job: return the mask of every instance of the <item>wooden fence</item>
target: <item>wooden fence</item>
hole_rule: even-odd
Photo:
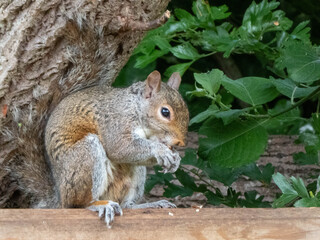
[[[36,210],[32,209],[0,209],[0,239],[122,239],[135,239],[139,240],[148,239],[187,239],[196,239],[200,240],[209,239],[255,239],[286,239],[290,240],[301,239],[310,239],[315,240],[320,239],[320,208],[298,208],[276,209],[254,209],[208,208],[196,209],[190,208],[188,209],[125,210],[123,217],[116,217],[111,229],[107,228],[103,221],[99,220],[96,213],[83,209]]]

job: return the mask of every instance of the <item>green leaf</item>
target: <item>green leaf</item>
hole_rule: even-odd
[[[293,155],[293,159],[295,164],[304,165],[309,165],[318,164],[319,162],[318,156],[318,152],[316,149],[315,151],[307,153],[301,152],[294,154]]]
[[[317,198],[303,198],[301,199],[296,202],[295,202],[294,206],[297,207],[320,207],[320,200]]]
[[[252,162],[258,159],[261,154],[263,153],[267,143],[268,138],[266,130],[261,125],[261,123],[254,121],[235,121],[230,124],[225,126],[221,120],[215,119],[208,119],[199,130],[200,134],[207,136],[207,138],[199,138],[199,156],[209,160],[210,164],[226,167],[238,167]]]
[[[196,184],[195,185],[195,180],[187,173],[181,169],[178,169],[175,173],[176,176],[179,181],[183,186],[191,189],[196,192],[198,191],[198,188]]]
[[[168,39],[164,38],[165,37],[159,36],[158,35],[154,37],[153,40],[154,42],[160,49],[168,52],[171,47],[170,43],[169,43]]]
[[[164,74],[166,77],[170,77],[174,72],[179,72],[181,77],[182,75],[183,77],[183,75],[188,68],[190,67],[193,62],[193,61],[186,63],[182,63],[170,66],[171,67],[167,68]]]
[[[235,207],[239,206],[239,197],[241,196],[241,192],[237,192],[233,189],[230,186],[227,190],[227,196],[225,196],[222,203],[226,205],[227,206],[231,207]]]
[[[197,154],[195,149],[191,149],[189,148],[185,150],[185,155],[181,160],[181,164],[184,165],[189,165],[194,166],[201,169],[203,168],[204,164],[203,160],[197,157]]]
[[[171,181],[173,178],[172,174],[168,173],[169,174],[165,174],[158,171],[162,170],[160,166],[155,166],[154,169],[155,174],[148,174],[148,177],[145,186],[145,192],[150,192],[155,185],[160,184],[164,184],[166,180],[167,181]]]
[[[282,114],[272,120],[279,120],[288,122],[292,121],[296,121],[300,116],[300,112],[298,108],[295,108],[290,111]],[[268,115],[269,113],[272,117],[273,116],[282,112],[292,106],[292,104],[288,101],[283,99],[279,101],[278,101],[274,107],[274,108],[268,110]]]
[[[170,49],[171,53],[178,58],[188,60],[195,60],[199,58],[201,56],[195,48],[189,43],[185,43],[177,46]]]
[[[207,94],[209,93],[204,89],[195,87],[197,88],[196,89],[192,91],[188,91],[186,94],[188,95],[186,96],[197,97],[207,97],[211,96]]]
[[[275,168],[273,167],[271,163],[269,163],[263,167],[262,170],[262,180],[266,183],[270,184],[270,183],[272,179],[272,177],[274,173]]]
[[[320,114],[318,113],[313,113],[312,116],[312,125],[317,133],[320,133]]]
[[[259,196],[258,192],[254,190],[253,191],[249,191],[244,193],[244,195],[245,199],[239,199],[239,201],[240,205],[245,207],[248,208],[270,208],[271,206],[269,202],[263,201],[264,196]]]
[[[310,27],[307,27],[310,21],[304,21],[300,23],[299,23],[295,28],[290,35],[291,38],[294,39],[298,39],[306,43],[310,43],[310,33],[309,33],[311,29]]]
[[[181,197],[190,196],[193,194],[193,193],[192,189],[188,188],[184,186],[184,187],[173,184],[168,181],[165,180],[166,187],[165,189],[164,196],[169,198],[173,198],[180,195]]]
[[[222,79],[224,75],[224,74],[221,70],[217,69],[214,69],[207,73],[194,73],[194,77],[196,81],[197,82],[202,85],[204,89],[208,91],[211,94],[209,95],[213,95],[218,92],[219,89],[221,84]]]
[[[197,18],[198,22],[200,22],[202,27],[207,28],[211,28],[215,26],[214,23],[215,20],[218,20],[227,18],[231,13],[226,11],[228,11],[228,6],[224,5],[217,7],[210,7],[210,4],[207,2],[202,0],[198,0],[193,2],[193,5],[192,9]]]
[[[316,48],[302,42],[292,41],[285,48],[281,58],[279,58],[277,66],[280,67],[286,67],[290,78],[294,81],[300,83],[306,83],[310,84],[315,81],[320,79],[320,52],[319,48]]]
[[[297,195],[293,194],[284,194],[282,195],[277,199],[273,202],[272,207],[275,208],[280,208],[293,203],[298,197]]]
[[[302,179],[298,177],[299,178],[296,178],[292,176],[290,179],[292,183],[292,185],[296,191],[299,195],[300,197],[305,198],[309,198],[309,195],[307,190]]]
[[[231,15],[231,13],[226,11],[228,11],[228,6],[224,5],[221,6],[217,7],[214,7],[216,6],[210,8],[211,12],[211,16],[213,20],[219,20],[227,18]]]
[[[298,139],[297,142],[298,143],[302,143],[306,146],[312,146],[319,147],[320,149],[320,139],[318,135],[313,133],[308,132],[304,132],[300,134]]]
[[[283,194],[291,195],[295,195],[297,197],[298,195],[297,191],[293,188],[287,178],[282,175],[283,174],[277,173],[272,176],[274,177],[272,177],[276,185],[279,187]]]
[[[175,16],[185,25],[185,29],[192,28],[192,27],[197,25],[197,23],[194,16],[185,10],[183,9],[178,9],[180,8],[176,9],[175,10]]]
[[[199,20],[203,22],[206,22],[208,20],[210,12],[208,10],[210,6],[209,4],[202,0],[197,0],[193,2],[193,4],[192,9],[194,13],[198,19]]]
[[[133,55],[139,54],[148,55],[154,50],[156,45],[152,38],[151,33],[150,32],[143,40],[134,50]]]
[[[123,69],[122,69],[117,78],[113,84],[114,87],[126,87],[132,84],[132,83],[140,81],[146,79],[149,74],[154,70],[156,66],[155,62],[152,63],[142,69],[138,69],[134,67],[134,65],[136,61],[137,55],[133,55],[129,60]]]
[[[210,117],[221,118],[225,126],[226,125],[227,125],[233,121],[237,120],[239,116],[243,114],[246,110],[247,109],[232,109],[225,111],[219,111],[216,105],[210,105],[208,109],[203,112],[200,113],[191,119],[189,124],[190,126],[195,123],[199,123],[204,121]]]
[[[262,37],[265,32],[276,31],[281,31],[289,29],[292,25],[292,21],[285,17],[285,13],[281,10],[273,11],[278,7],[281,2],[264,0],[257,4],[253,1],[246,11],[244,15],[242,25],[241,27],[243,35],[242,36],[244,39],[246,35],[250,38],[255,38],[260,41]]]
[[[280,93],[292,99],[305,97],[312,93],[317,87],[318,86],[312,87],[306,87],[302,88],[297,86],[292,80],[288,79],[272,79],[272,82],[273,84],[277,89]]]
[[[261,167],[261,171],[260,168],[254,163],[252,163],[242,168],[242,174],[247,176],[252,180],[257,180],[264,183],[270,184],[272,177],[272,176],[274,173],[274,167],[269,162],[268,164],[264,166],[259,166]]]
[[[221,199],[218,195],[213,193],[214,192],[208,191],[204,193],[206,194],[205,195],[209,204],[216,206],[221,204]]]
[[[200,33],[199,34],[199,41],[202,46],[204,50],[215,52],[219,51],[220,52],[225,52],[223,57],[229,57],[231,53],[238,45],[240,41],[239,39],[232,39],[228,31],[224,28],[220,26],[217,26],[215,30],[205,30]]]
[[[296,141],[296,143],[302,143],[305,145],[305,149],[306,153],[302,152],[293,155],[294,162],[301,165],[312,164],[318,164],[320,159],[319,160],[320,142],[320,138],[319,134],[315,134],[310,132],[304,132],[299,135],[299,137]]]
[[[225,126],[232,122],[238,119],[246,110],[247,109],[229,109],[231,110],[221,111],[214,114],[215,117],[218,118],[222,119],[222,120]]]
[[[229,186],[238,179],[239,176],[242,172],[241,168],[231,168],[221,167],[217,165],[214,165],[216,166],[204,168],[205,173],[210,177],[210,179],[218,181],[222,183],[226,186]]]
[[[278,95],[277,91],[270,80],[265,78],[255,77],[249,77],[241,78],[237,80],[232,80],[226,77],[222,78],[222,85],[232,94],[243,101],[255,106],[269,102],[276,98]]]
[[[168,53],[168,50],[155,50],[151,52],[150,55],[144,55],[137,57],[136,62],[134,66],[136,68],[143,68],[152,63],[158,58]]]
[[[195,123],[199,123],[204,121],[210,117],[214,116],[214,114],[218,112],[218,109],[216,105],[210,105],[208,109],[203,112],[200,113],[191,119],[189,124],[190,126]]]
[[[249,22],[256,23],[261,23],[268,19],[268,20],[272,18],[271,17],[270,12],[275,9],[280,5],[280,2],[272,1],[269,2],[265,0],[263,0],[261,3],[257,4],[253,1],[249,7],[247,9],[243,17],[243,23],[251,23]]]
[[[187,30],[188,29],[188,25],[184,22],[182,21],[178,21],[180,22],[170,22],[169,21],[168,26],[165,32],[165,35],[168,36],[177,32],[182,32]]]
[[[292,133],[289,131],[294,131],[295,128],[297,132],[294,132],[295,135],[298,131],[299,126],[305,123],[304,119],[300,117],[300,112],[299,108],[294,108],[292,110],[282,114],[274,118],[268,120],[264,125],[267,129],[270,134],[288,134]],[[282,112],[292,106],[292,105],[288,100],[282,99],[275,104],[274,108],[268,110],[268,114],[272,116],[273,116],[281,112]]]

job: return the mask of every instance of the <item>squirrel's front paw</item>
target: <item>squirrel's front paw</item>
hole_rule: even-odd
[[[155,155],[157,162],[161,167],[162,165],[163,171],[161,171],[165,173],[169,172],[172,173],[176,171],[178,169],[180,162],[181,159],[178,152],[175,151],[170,149],[166,146],[165,145],[162,149],[158,149],[157,153]]]
[[[92,211],[98,212],[100,218],[101,220],[104,216],[104,220],[109,228],[112,227],[109,225],[113,222],[115,214],[116,215],[120,215],[120,217],[123,213],[121,208],[119,204],[115,202],[111,201],[97,201],[87,208],[88,209]]]

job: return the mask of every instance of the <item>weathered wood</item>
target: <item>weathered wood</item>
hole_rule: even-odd
[[[109,229],[105,226],[104,222],[99,220],[96,213],[83,209],[38,210],[30,209],[0,209],[0,239],[137,239],[141,240],[146,239],[253,239],[288,239],[292,240],[299,239],[319,239],[320,233],[320,209],[316,208],[300,209],[240,209],[220,208],[218,209],[199,209],[199,213],[194,209],[168,209],[146,210],[128,210],[124,211],[124,216],[117,217],[111,229]]]

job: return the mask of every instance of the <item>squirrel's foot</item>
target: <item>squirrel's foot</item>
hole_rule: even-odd
[[[166,200],[160,200],[155,202],[149,203],[150,204],[154,206],[150,208],[176,208],[176,205]]]
[[[151,202],[150,203],[134,204],[133,202],[125,204],[125,208],[135,209],[139,209],[154,208],[152,209],[159,208],[176,208],[176,205],[166,200],[159,200],[161,201]]]
[[[88,209],[92,211],[98,212],[99,216],[99,217],[101,220],[104,216],[104,220],[107,225],[107,227],[111,228],[110,224],[113,222],[115,215],[123,215],[122,209],[118,203],[111,201],[97,201],[87,208]]]

